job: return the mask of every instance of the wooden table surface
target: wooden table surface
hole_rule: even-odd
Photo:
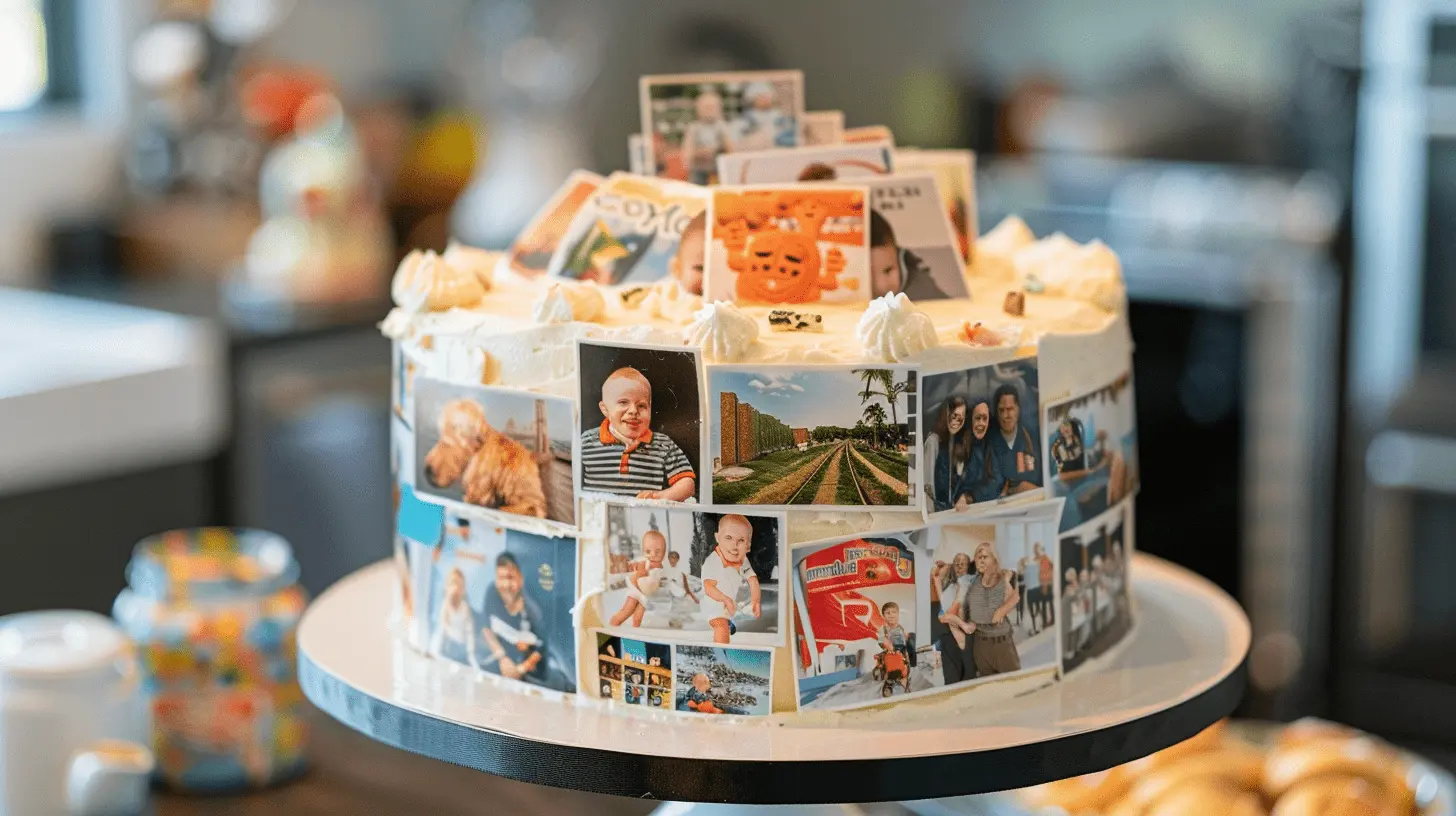
[[[155,816],[244,816],[282,814],[312,816],[419,814],[464,814],[503,813],[522,816],[588,812],[597,816],[639,816],[651,812],[658,803],[529,785],[421,757],[372,741],[314,710],[309,770],[304,777],[276,788],[243,796],[217,797],[188,796],[159,790],[152,799]]]

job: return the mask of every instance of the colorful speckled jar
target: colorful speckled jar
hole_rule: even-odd
[[[295,632],[307,598],[296,582],[298,569],[288,542],[274,534],[253,530],[204,528],[169,532],[146,538],[137,545],[127,571],[128,586],[115,601],[114,617],[136,642],[155,724],[154,741],[158,776],[175,788],[197,792],[226,792],[266,786],[287,779],[303,769],[306,737],[302,696],[297,682]]]

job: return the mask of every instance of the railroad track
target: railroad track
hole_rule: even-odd
[[[859,497],[861,506],[868,506],[869,502],[860,482],[853,459],[853,454],[851,448],[851,443],[847,442],[844,449],[843,453],[845,457],[845,465],[849,470],[850,476]]]
[[[832,453],[823,457],[818,467],[804,478],[803,480],[786,502],[786,504],[795,504],[798,497],[803,491],[805,487],[814,482],[816,477],[826,468],[831,461],[843,451],[843,445],[848,443],[841,443],[841,452]]]

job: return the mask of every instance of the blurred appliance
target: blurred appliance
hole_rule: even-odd
[[[1137,548],[1193,568],[1235,595],[1250,614],[1255,640],[1245,713],[1275,718],[1301,712],[1310,704],[1304,694],[1323,677],[1329,525],[1326,518],[1333,482],[1338,284],[1328,256],[1341,204],[1335,185],[1320,174],[1302,176],[1223,167],[1041,156],[1029,162],[989,161],[978,184],[982,226],[989,228],[1008,212],[1021,215],[1039,237],[1059,231],[1080,242],[1100,238],[1119,253],[1129,290],[1142,479],[1137,511]]]

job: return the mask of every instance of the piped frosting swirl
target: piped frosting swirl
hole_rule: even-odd
[[[684,329],[683,336],[688,345],[701,348],[706,358],[713,362],[736,362],[742,360],[757,341],[759,334],[758,322],[729,301],[717,301],[705,305],[695,313],[691,321]]]
[[[901,362],[912,358],[929,348],[937,347],[938,343],[933,322],[902,293],[891,293],[871,301],[856,327],[855,336],[860,343],[864,357],[892,362]]]

